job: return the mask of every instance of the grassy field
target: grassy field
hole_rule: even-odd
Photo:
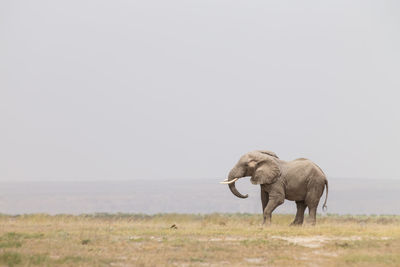
[[[119,214],[114,215],[104,214],[74,216],[70,215],[61,215],[53,216],[39,214],[15,216],[0,215],[0,266],[225,266],[341,266],[345,265],[362,266],[378,266],[382,265],[400,266],[400,216],[341,216],[331,215],[318,217],[317,226],[288,227],[293,215],[273,215],[273,225],[264,228],[260,228],[261,215],[241,214],[186,215],[178,214],[168,214],[151,216]]]

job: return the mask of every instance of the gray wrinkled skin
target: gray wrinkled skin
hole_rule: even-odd
[[[314,163],[307,159],[302,158],[291,161],[282,161],[275,153],[264,150],[258,150],[246,154],[241,157],[237,164],[233,167],[228,176],[228,180],[250,176],[250,181],[254,184],[259,184],[261,188],[261,197],[263,212],[263,225],[266,223],[271,224],[271,215],[275,208],[283,203],[285,199],[295,201],[297,206],[297,211],[296,216],[291,225],[302,225],[304,220],[304,212],[308,206],[310,218],[310,223],[315,226],[316,220],[316,211],[321,197],[326,186],[327,189],[325,201],[322,209],[326,208],[326,203],[328,195],[328,182],[326,177],[322,170]],[[235,186],[235,182],[228,186],[235,196],[242,198],[248,197],[239,193]]]

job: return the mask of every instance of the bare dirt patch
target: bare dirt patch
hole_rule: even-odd
[[[276,239],[278,239],[286,241],[289,243],[302,246],[304,247],[313,248],[317,248],[321,247],[326,243],[333,241],[351,241],[362,240],[362,236],[337,237],[331,237],[319,235],[315,235],[317,236],[302,237],[296,236],[271,236],[271,238]],[[388,237],[384,237],[376,238],[371,237],[368,239],[373,239],[386,240],[390,239]]]

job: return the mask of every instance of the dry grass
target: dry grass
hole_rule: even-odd
[[[144,215],[106,214],[73,216],[67,215],[53,216],[38,214],[18,216],[0,216],[0,266],[224,266],[294,266],[341,266],[345,265],[362,266],[374,266],[385,265],[400,266],[400,216],[326,216],[318,218],[317,226],[288,227],[293,215],[273,215],[273,223],[270,227],[260,228],[261,215],[238,214],[187,215],[171,214],[148,216]]]

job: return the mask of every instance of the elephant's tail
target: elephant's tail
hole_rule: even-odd
[[[327,179],[325,179],[326,193],[326,197],[322,208],[324,212],[325,211],[327,210],[327,205],[326,205],[328,197],[328,183]]]

